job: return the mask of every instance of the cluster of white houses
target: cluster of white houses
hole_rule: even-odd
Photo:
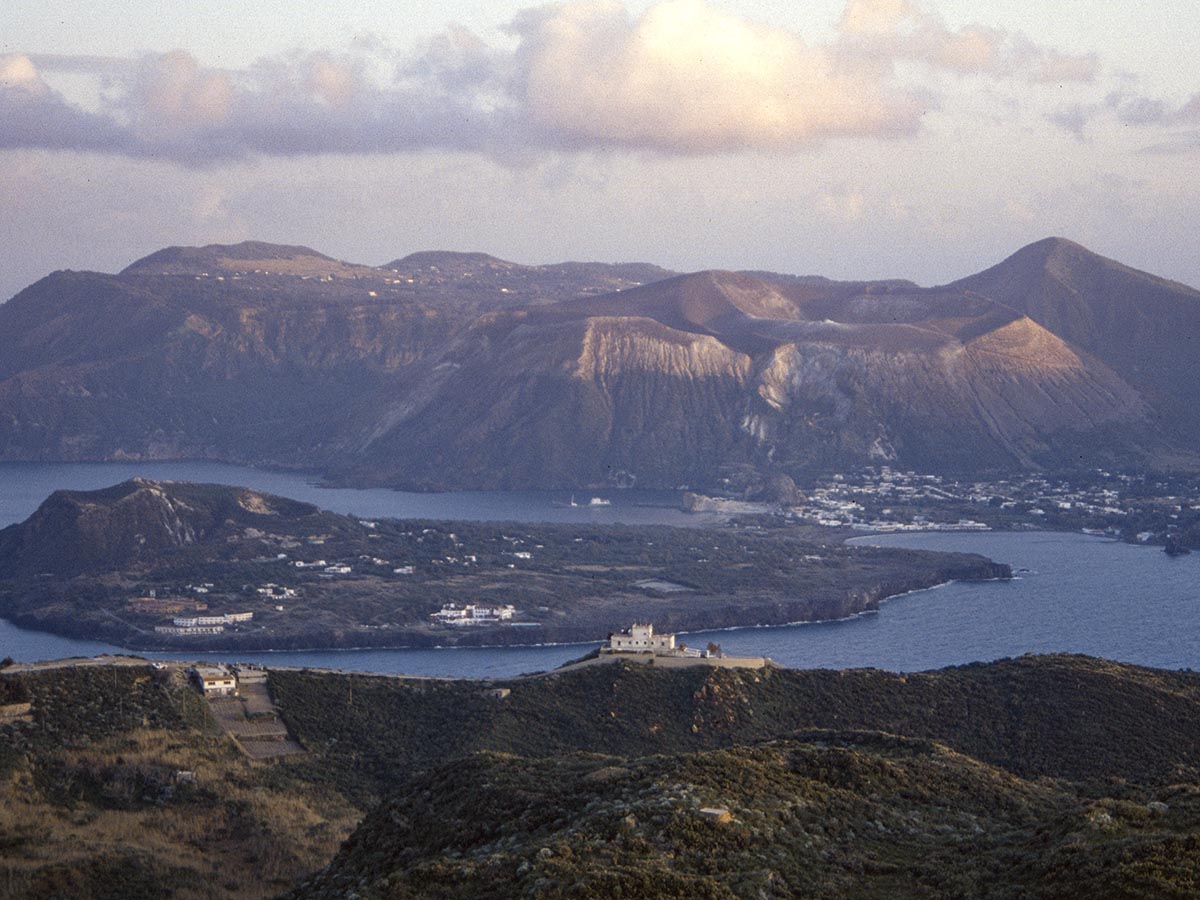
[[[512,620],[516,608],[510,605],[492,607],[473,604],[469,604],[461,607],[452,603],[445,605],[437,612],[431,614],[431,618],[438,624],[453,626],[470,626],[497,624]]]
[[[179,617],[174,618],[171,625],[155,626],[155,633],[177,635],[207,635],[223,633],[226,625],[248,622],[253,619],[253,612],[238,612],[218,615]]]

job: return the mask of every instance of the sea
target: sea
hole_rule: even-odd
[[[856,541],[880,546],[979,553],[1012,566],[1016,577],[1010,581],[956,582],[891,598],[875,612],[836,622],[741,628],[684,635],[683,640],[696,647],[715,641],[730,655],[767,656],[790,668],[869,668],[913,672],[1034,653],[1079,653],[1160,668],[1200,670],[1200,553],[1172,558],[1159,548],[1133,545],[1085,534],[1024,531],[906,533],[863,537]],[[366,518],[424,518],[496,521],[663,524],[695,527],[718,524],[718,518],[682,513],[677,492],[618,491],[577,494],[546,492],[470,492],[418,494],[379,489],[328,489],[302,475],[210,463],[30,464],[0,464],[0,526],[24,520],[53,489],[96,489],[134,477],[244,485]],[[407,650],[290,651],[236,654],[235,661],[377,673],[476,678],[503,678],[551,669],[591,651],[595,644]],[[29,631],[0,619],[0,655],[28,661],[125,652],[113,645]],[[147,658],[230,659],[230,653],[144,653]],[[608,503],[591,505],[593,495]]]

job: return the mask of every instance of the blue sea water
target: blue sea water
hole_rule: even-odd
[[[696,633],[683,638],[693,646],[716,640],[730,654],[768,656],[786,666],[810,668],[872,667],[909,672],[1031,653],[1074,652],[1164,668],[1200,668],[1200,554],[1171,558],[1157,548],[1135,546],[1079,534],[1016,531],[1011,533],[911,533],[858,539],[879,546],[975,552],[1012,565],[1018,576],[1012,581],[957,583],[893,598],[876,613],[838,622]],[[639,504],[672,503],[673,493],[612,492],[612,506],[563,508],[553,505],[570,497],[539,493],[407,494],[383,490],[325,490],[299,476],[204,463],[0,465],[0,525],[25,518],[54,488],[97,488],[134,476],[241,484],[313,502],[327,508],[366,517],[415,517],[529,521],[646,522],[693,525],[703,521],[668,508]],[[593,645],[554,646],[420,650],[303,651],[236,655],[247,661],[371,672],[501,678],[551,668],[589,651]],[[27,631],[0,620],[0,654],[24,661],[122,651],[114,646]],[[195,657],[196,653],[144,655]]]

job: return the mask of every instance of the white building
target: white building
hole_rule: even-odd
[[[439,611],[430,615],[437,624],[456,626],[467,626],[497,624],[511,620],[515,612],[514,606],[510,605],[491,607],[470,604],[460,607],[455,604],[447,604]]]
[[[206,696],[223,696],[235,694],[237,689],[237,679],[225,666],[197,666],[187,669],[188,674],[197,684]]]
[[[155,632],[160,634],[181,635],[214,635],[224,633],[224,625],[170,625],[168,626],[155,626]]]
[[[608,649],[612,652],[670,654],[676,651],[675,634],[656,635],[652,624],[633,624],[627,631],[610,634],[610,645]]]
[[[206,632],[193,630],[185,632],[172,632],[162,631],[165,626],[155,629],[167,633],[220,633],[225,625],[251,621],[253,617],[253,612],[239,612],[220,615],[185,617],[177,617],[172,620],[173,626],[178,629],[216,628],[216,631],[210,631]]]

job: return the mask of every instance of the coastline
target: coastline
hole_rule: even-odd
[[[338,644],[334,643],[305,643],[294,646],[257,646],[251,641],[232,641],[202,646],[197,645],[130,642],[126,644],[109,638],[97,641],[121,651],[177,655],[182,654],[198,654],[209,657],[214,655],[308,653],[362,653],[398,651],[447,651],[539,649],[584,646],[602,643],[604,635],[563,633],[560,639],[529,641],[523,632],[511,631],[514,640],[493,640],[498,634],[480,635],[480,642],[403,641],[399,642]],[[797,619],[787,617],[787,611],[805,602],[799,598],[777,602],[772,607],[781,614],[778,621],[725,622],[720,617],[715,624],[681,622],[677,624],[667,615],[662,630],[684,635],[712,632],[730,632],[762,628],[769,629],[847,621],[877,613],[882,604],[899,597],[936,589],[960,581],[1004,581],[1013,578],[1010,567],[982,558],[984,567],[1007,570],[1008,575],[971,578],[941,578],[941,572],[932,576],[941,580],[920,583],[876,596],[877,591],[886,591],[889,585],[885,584],[863,591],[849,591],[839,599],[830,615]],[[83,641],[94,638],[94,632],[85,635],[34,627],[18,618],[0,617],[4,621],[16,628],[60,639]]]

